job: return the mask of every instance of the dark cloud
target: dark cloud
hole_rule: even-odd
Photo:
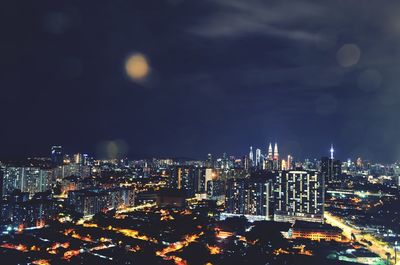
[[[242,1],[238,0],[222,0],[218,1],[205,1],[214,4],[215,12],[205,17],[199,18],[199,22],[189,29],[192,33],[207,37],[231,37],[244,36],[250,34],[256,34],[267,35],[295,40],[308,41],[315,41],[319,40],[319,36],[303,28],[297,26],[299,22],[303,23],[305,19],[321,18],[325,12],[322,6],[306,2],[280,1],[269,1],[267,2],[259,0]]]

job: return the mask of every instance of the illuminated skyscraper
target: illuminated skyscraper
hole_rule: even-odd
[[[90,161],[89,163],[89,159],[88,154],[83,154],[82,159],[83,166],[84,165],[89,165]]]
[[[89,189],[70,191],[68,194],[68,198],[67,202],[70,206],[75,208],[75,212],[76,211],[85,215],[92,215],[97,213],[106,209],[114,208],[115,209],[121,206],[134,206],[135,194],[133,189],[125,188],[114,188],[105,190],[103,189]]]
[[[205,191],[207,191],[208,183],[210,181],[219,179],[218,172],[217,170],[208,168],[207,170],[206,168],[205,175],[205,181],[204,183],[205,187]]]
[[[5,167],[4,171],[3,186],[2,194],[5,195],[11,194],[15,189],[17,189],[23,192],[27,192],[32,195],[38,192],[42,192],[46,191],[50,189],[52,184],[52,171],[50,170],[42,169],[34,167]]]
[[[337,181],[342,172],[341,169],[341,163],[339,160],[335,160],[334,157],[334,150],[333,145],[331,145],[330,152],[330,158],[326,157],[322,157],[321,160],[321,172],[323,176],[325,179],[326,184],[330,184],[328,183],[332,181]]]
[[[287,164],[286,160],[282,159],[281,162],[281,170],[288,170],[287,165]]]
[[[273,158],[273,154],[272,145],[273,144],[269,143],[268,152],[267,160],[268,158],[268,160],[272,160]]]
[[[358,170],[362,170],[364,167],[363,161],[361,157],[360,157],[358,158],[357,158],[356,162],[356,166]]]
[[[54,166],[61,165],[63,164],[63,160],[62,147],[60,146],[52,146],[51,151],[51,159]]]
[[[274,158],[275,160],[279,160],[279,156],[278,147],[277,143],[275,143],[274,148]]]
[[[270,142],[268,148],[268,153],[265,161],[264,162],[264,169],[269,171],[272,170],[273,170],[273,152],[272,145]]]
[[[261,151],[260,149],[256,149],[256,160],[255,165],[257,168],[261,168],[262,167],[261,160]]]
[[[214,166],[212,154],[210,152],[207,156],[206,165],[207,168],[212,168]]]
[[[220,179],[215,179],[217,180],[211,180],[207,182],[207,198],[211,200],[219,201],[223,202],[223,201],[225,198],[225,181]]]
[[[249,164],[250,162],[248,156],[244,156],[243,159],[243,166],[246,171],[249,170],[249,166],[250,168]]]
[[[3,196],[10,194],[16,189],[23,191],[25,188],[24,172],[24,168],[22,167],[7,167],[4,169],[3,184],[3,190],[2,192]]]
[[[204,193],[206,189],[205,184],[206,186],[206,168],[198,167],[197,166],[194,170],[194,192],[197,193]]]
[[[293,157],[290,155],[288,155],[287,160],[287,169],[290,170],[292,169],[293,163]]]
[[[195,183],[196,177],[196,175],[195,168],[191,166],[173,166],[172,168],[171,166],[170,176],[168,184],[168,187],[174,189],[185,191],[187,196],[189,197],[193,197],[197,191],[197,183]],[[208,169],[206,170],[210,170],[212,169]]]
[[[79,153],[75,154],[74,155],[74,163],[77,164],[82,164],[83,158],[82,160],[82,155]]]
[[[229,167],[229,160],[226,153],[224,151],[223,156],[221,162],[221,168],[224,169],[228,169]]]
[[[250,168],[251,167],[255,166],[254,165],[254,156],[252,146],[250,146],[249,159]]]
[[[286,222],[294,222],[297,220],[313,222],[324,222],[324,178],[317,171],[280,171],[276,177],[274,191],[275,205],[274,220]]]
[[[275,170],[279,170],[280,168],[279,163],[280,165],[279,157],[278,146],[276,142],[274,146],[273,163],[273,169]]]
[[[265,220],[270,220],[272,217],[273,186],[272,181],[265,178],[233,178],[227,180],[225,202],[227,213],[242,215],[258,216]]]

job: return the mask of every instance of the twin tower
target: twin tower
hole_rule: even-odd
[[[272,148],[272,144],[270,143],[269,142],[268,153],[267,159],[270,160],[279,160],[278,146],[276,142],[274,145],[274,151]]]
[[[279,160],[278,144],[276,142],[274,145],[274,149],[272,149],[272,143],[269,143],[268,151],[266,155],[262,155],[260,149],[256,149],[255,158],[254,160],[253,146],[250,146],[249,158],[250,166],[253,166],[265,168],[268,161],[276,161],[276,165]]]

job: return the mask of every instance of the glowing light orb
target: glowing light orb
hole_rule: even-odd
[[[142,81],[146,79],[150,72],[150,68],[149,63],[147,59],[143,54],[137,53],[128,57],[125,64],[125,68],[127,75],[135,81]]]

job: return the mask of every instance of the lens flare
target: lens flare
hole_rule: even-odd
[[[128,57],[125,64],[125,69],[128,76],[135,81],[141,81],[145,80],[148,76],[150,72],[150,68],[148,60],[143,54],[137,53]]]

